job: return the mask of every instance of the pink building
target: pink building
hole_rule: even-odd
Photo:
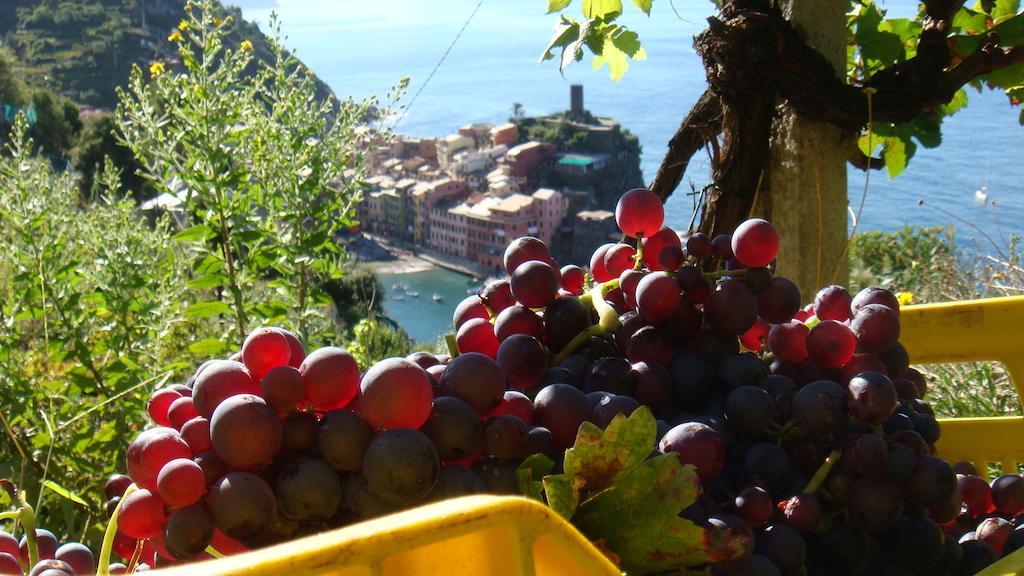
[[[507,123],[496,126],[490,130],[489,135],[492,145],[501,145],[512,146],[518,139],[518,130],[516,125],[512,123]]]
[[[555,151],[555,147],[550,144],[532,141],[510,148],[505,157],[506,161],[510,167],[510,173],[521,186],[527,182],[530,172],[551,156]]]
[[[438,209],[431,211],[431,244],[444,253],[469,258],[490,271],[501,272],[504,248],[512,239],[522,236],[533,235],[549,243],[565,214],[565,207],[561,194],[553,190],[541,189],[529,196],[516,193],[503,198],[488,196],[473,204],[465,202],[446,210],[446,214],[440,214]]]
[[[431,227],[433,220],[433,207],[439,203],[446,201],[457,201],[465,198],[468,191],[465,183],[448,178],[444,178],[431,182],[419,182],[411,190],[412,203],[414,212],[414,227],[413,240],[417,243],[425,242],[431,240]]]

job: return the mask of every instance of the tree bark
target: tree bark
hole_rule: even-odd
[[[777,262],[777,272],[795,282],[801,290],[804,301],[809,301],[818,289],[831,283],[846,284],[848,279],[846,250],[848,201],[846,165],[852,140],[856,136],[835,126],[800,115],[789,105],[781,105],[773,129],[767,182],[753,213],[771,221],[783,239]],[[834,70],[845,70],[846,48],[845,9],[847,0],[782,0],[780,4],[783,13],[806,43],[827,59]]]

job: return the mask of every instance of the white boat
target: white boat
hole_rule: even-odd
[[[436,302],[441,303],[439,302],[443,302],[443,298],[440,294],[436,293],[432,294],[432,299]]]
[[[985,204],[988,196],[987,187],[983,185],[982,187],[975,191],[975,199],[978,204]]]
[[[406,295],[412,297],[419,297],[419,293],[415,291],[406,291]]]
[[[393,296],[392,300],[397,301],[403,301],[404,299],[404,297],[400,295],[397,295]]]

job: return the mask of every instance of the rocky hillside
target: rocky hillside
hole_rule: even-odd
[[[0,14],[0,43],[12,50],[22,74],[29,84],[45,87],[65,95],[80,104],[111,110],[116,104],[115,87],[125,83],[134,64],[145,66],[157,59],[172,61],[177,54],[165,39],[181,19],[185,0],[4,0]],[[225,7],[225,14],[232,14],[236,23],[231,40],[238,42],[244,39],[252,41],[258,55],[268,51],[267,39],[255,24],[244,21],[238,8]],[[326,96],[330,90],[321,82],[321,93]]]

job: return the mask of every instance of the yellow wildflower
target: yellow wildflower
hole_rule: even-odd
[[[213,17],[212,21],[215,26],[220,26],[223,22],[222,18],[217,17]]]
[[[183,40],[183,37],[179,31],[175,30],[167,38],[168,42],[179,42]]]
[[[247,51],[251,52],[253,50],[253,46],[252,42],[248,40],[245,40],[241,42],[240,47],[243,51]]]
[[[898,292],[896,295],[898,301],[901,306],[910,305],[913,301],[913,295],[911,292],[907,292]]]
[[[153,62],[149,68],[152,77],[155,78],[163,73],[165,70],[164,64],[158,61],[157,62]]]
[[[179,22],[178,26],[178,30],[183,31],[187,31],[189,27],[189,23],[188,22],[183,20]]]

